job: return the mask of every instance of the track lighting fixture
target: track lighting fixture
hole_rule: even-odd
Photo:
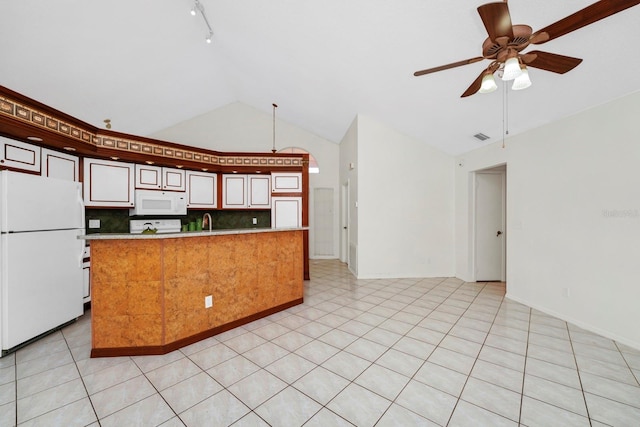
[[[212,42],[213,32],[212,28],[206,15],[204,7],[199,0],[195,0],[194,5],[190,12],[192,16],[195,16],[199,11],[209,31],[208,32],[205,38],[206,43],[210,44]]]

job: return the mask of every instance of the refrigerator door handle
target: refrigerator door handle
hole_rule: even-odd
[[[80,246],[80,248],[78,260],[78,265],[80,269],[83,269],[84,259],[85,246],[84,241],[83,241],[79,239],[81,243]],[[79,236],[81,233],[82,232],[79,232]]]
[[[78,202],[79,206],[81,210],[81,222],[83,229],[85,226],[85,205],[83,199],[83,197],[82,184],[78,184],[77,190]]]
[[[85,224],[85,205],[83,199],[82,184],[78,184],[77,189],[77,199],[80,211],[81,222],[81,226],[84,230]],[[82,270],[84,259],[84,240],[80,246],[79,262],[79,266]],[[83,232],[81,231],[78,233],[80,234]]]

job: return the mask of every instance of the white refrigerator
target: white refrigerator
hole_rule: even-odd
[[[78,236],[84,233],[84,209],[81,183],[8,171],[0,171],[0,339],[3,356],[33,339],[83,315],[83,272],[82,267],[84,243]]]

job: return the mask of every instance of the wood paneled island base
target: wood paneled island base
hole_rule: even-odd
[[[92,327],[92,344],[91,357],[164,354],[193,343],[303,302],[303,230],[258,230],[250,231],[163,235],[107,237],[85,237],[91,241]],[[212,296],[213,306],[205,309],[206,296]]]

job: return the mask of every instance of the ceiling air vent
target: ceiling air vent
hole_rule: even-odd
[[[484,141],[490,138],[490,137],[482,133],[478,133],[473,136],[480,141]]]

